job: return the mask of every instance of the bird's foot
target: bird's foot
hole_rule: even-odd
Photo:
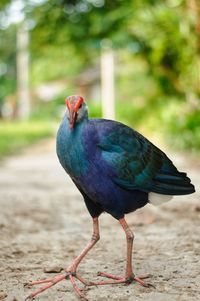
[[[134,274],[128,277],[121,277],[110,274],[103,272],[98,272],[98,276],[109,278],[109,280],[101,281],[87,281],[74,271],[69,271],[68,269],[65,273],[57,275],[51,278],[34,281],[26,283],[25,286],[30,288],[31,287],[35,285],[41,284],[45,284],[44,285],[36,290],[26,297],[25,301],[31,300],[44,291],[53,286],[59,282],[65,279],[69,279],[77,295],[77,296],[86,301],[87,301],[87,299],[75,282],[75,279],[79,280],[80,282],[86,286],[90,286],[94,285],[96,286],[100,285],[113,284],[117,284],[122,283],[129,284],[134,281],[138,282],[141,285],[145,287],[151,287],[156,288],[153,285],[142,280],[149,277],[149,275],[145,275],[138,277],[137,278]]]
[[[133,282],[133,281],[137,282],[141,285],[145,287],[151,287],[155,288],[155,286],[151,284],[144,281],[142,280],[148,278],[149,278],[150,275],[143,275],[139,277],[136,277],[134,274],[128,277],[122,277],[111,274],[110,274],[103,272],[98,272],[98,276],[106,277],[113,280],[100,281],[96,282],[91,282],[87,285],[98,285],[115,284],[124,283],[129,284]]]
[[[87,281],[74,272],[68,271],[65,272],[65,273],[58,275],[57,275],[52,278],[45,279],[41,280],[33,281],[25,284],[25,286],[30,288],[31,287],[35,285],[42,284],[46,284],[41,287],[33,292],[29,295],[28,295],[24,301],[31,300],[39,294],[56,284],[61,281],[65,279],[69,279],[75,291],[78,296],[79,297],[86,301],[87,299],[83,293],[82,293],[80,287],[79,289],[75,282],[75,278],[81,282],[86,286],[91,285],[90,282]]]

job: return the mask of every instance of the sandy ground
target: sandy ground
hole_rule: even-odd
[[[27,150],[19,155],[5,160],[0,166],[0,300],[13,301],[22,301],[32,290],[23,286],[27,281],[50,276],[43,270],[48,267],[56,267],[62,269],[68,266],[75,256],[91,237],[91,220],[80,195],[60,166],[55,155],[54,145],[53,141],[45,141]],[[197,189],[197,193],[189,196],[179,197],[160,207],[147,206],[141,210],[128,215],[127,219],[135,234],[133,259],[135,274],[139,275],[147,273],[151,274],[150,282],[155,285],[156,289],[142,287],[135,283],[128,285],[110,285],[102,287],[92,287],[85,292],[90,301],[110,300],[159,301],[176,301],[200,300],[200,193],[199,186],[200,180],[199,171],[200,163],[196,160],[192,159],[187,156],[171,156],[180,169],[187,171]],[[99,270],[122,275],[124,270],[126,249],[124,234],[117,221],[107,214],[103,214],[100,219],[101,231],[101,240],[90,253],[80,266],[79,271],[81,275],[90,280],[98,279],[97,274]],[[71,301],[77,299],[68,280],[65,280],[37,297],[38,300],[61,301]]]

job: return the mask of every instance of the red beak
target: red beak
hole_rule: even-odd
[[[73,127],[74,129],[75,121],[76,123],[77,114],[72,108],[69,112],[69,122],[71,130]]]

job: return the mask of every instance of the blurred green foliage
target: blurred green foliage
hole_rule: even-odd
[[[10,26],[6,31],[4,30],[0,30],[0,42],[1,40],[0,47],[0,105],[2,104],[5,99],[6,96],[12,94],[16,89],[16,63],[15,65],[16,57],[16,31],[14,27],[15,26]]]
[[[6,155],[14,154],[22,148],[37,141],[39,139],[49,137],[53,135],[55,131],[55,123],[53,124],[49,122],[45,121],[31,120],[33,121],[23,122],[16,121],[14,122],[5,121],[0,122],[0,159]]]
[[[36,25],[31,32],[32,44],[31,44],[33,56],[36,64],[33,65],[33,71],[37,66],[37,60],[42,58],[45,63],[49,66],[48,71],[54,70],[53,76],[57,78],[60,71],[60,76],[72,77],[89,65],[95,62],[100,53],[100,47],[103,39],[110,39],[118,56],[118,50],[127,50],[128,64],[134,61],[136,57],[140,57],[147,64],[147,71],[151,77],[157,84],[157,92],[164,95],[177,94],[184,97],[187,92],[192,91],[199,94],[199,82],[198,71],[200,46],[199,25],[200,9],[197,1],[186,1],[182,0],[154,1],[149,0],[141,1],[138,0],[134,1],[122,0],[113,1],[93,0],[89,1],[83,0],[76,0],[70,1],[60,0],[59,3],[55,0],[51,0],[36,8],[32,12]],[[35,80],[42,75],[35,72]],[[64,69],[62,62],[65,62]]]
[[[168,130],[170,133],[170,135],[168,135],[168,140],[171,146],[180,149],[194,150],[194,151],[198,150],[199,152],[200,148],[200,108],[196,109],[198,110],[188,112],[183,115],[179,116],[174,116],[174,120],[173,117],[168,124]]]
[[[144,125],[153,131],[162,131],[163,136],[175,147],[200,150],[200,136],[199,132],[200,116],[200,6],[199,0],[146,0],[142,1],[118,0],[114,1],[104,0],[54,0],[38,1],[32,0],[26,1],[20,0],[24,5],[21,11],[25,14],[30,36],[31,72],[30,84],[32,88],[43,82],[61,79],[66,80],[69,84],[65,94],[76,94],[76,87],[75,80],[80,73],[90,66],[99,64],[99,58],[103,39],[109,39],[112,43],[116,57],[116,103],[117,119],[138,128]],[[4,39],[5,43],[0,43],[0,102],[4,100],[6,95],[14,92],[16,87],[15,74],[15,57],[16,53],[15,36],[17,25],[6,26],[0,21],[0,38]],[[53,102],[36,104],[33,113],[34,118],[43,119],[58,119],[62,114],[64,99],[65,95],[61,94]],[[101,112],[100,105],[89,99],[89,106],[92,117],[97,117]],[[3,0],[0,5],[1,15],[5,17],[9,10],[10,0]]]

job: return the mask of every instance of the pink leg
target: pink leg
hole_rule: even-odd
[[[71,265],[67,268],[66,272],[63,274],[58,275],[52,278],[35,281],[29,283],[25,285],[28,286],[32,286],[34,285],[46,283],[45,285],[40,288],[29,295],[25,300],[31,299],[31,300],[36,296],[52,286],[61,281],[65,279],[69,278],[72,285],[75,291],[78,296],[87,300],[81,292],[79,288],[76,286],[74,278],[76,278],[80,281],[86,285],[90,284],[90,282],[88,282],[82,278],[78,275],[76,275],[76,270],[78,266],[82,260],[97,242],[100,238],[99,233],[99,229],[98,218],[93,218],[93,234],[91,240],[83,250],[74,260]]]
[[[67,268],[67,271],[74,272],[75,272],[79,264],[82,260],[93,247],[97,242],[100,238],[99,231],[99,227],[98,218],[93,218],[93,234],[91,240],[83,250],[74,260],[71,265]]]
[[[133,243],[134,235],[133,233],[126,222],[124,218],[123,218],[119,220],[119,221],[124,230],[126,235],[127,245],[127,253],[126,270],[126,278],[128,279],[134,276],[132,268],[132,253]]]
[[[99,272],[98,275],[101,276],[113,279],[114,280],[103,281],[97,282],[93,282],[89,285],[99,285],[119,283],[130,283],[134,281],[138,282],[141,285],[147,287],[154,286],[150,284],[143,281],[142,279],[148,278],[148,274],[140,277],[136,277],[133,272],[132,265],[132,256],[133,242],[134,236],[131,230],[123,217],[119,221],[126,234],[127,246],[127,255],[126,268],[125,277],[121,277],[110,274],[103,272]]]

